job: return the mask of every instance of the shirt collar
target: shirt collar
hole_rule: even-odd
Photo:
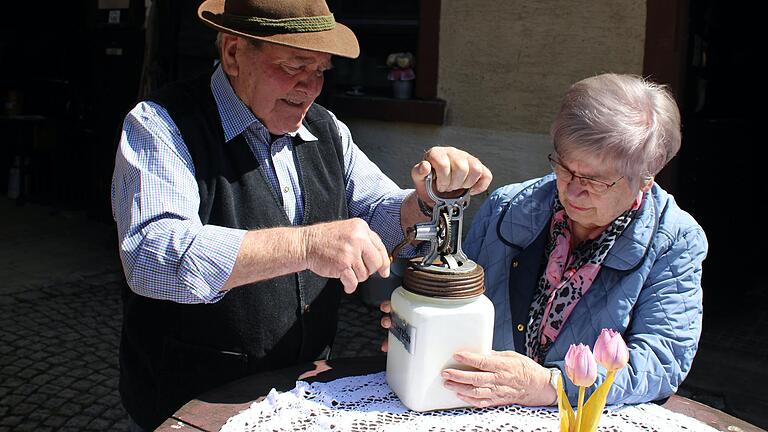
[[[306,142],[314,141],[318,141],[318,138],[313,135],[306,127],[303,121],[298,130],[293,132],[288,133],[287,135],[293,137],[297,137],[303,141]]]
[[[225,142],[228,142],[235,137],[239,135],[246,129],[253,125],[258,129],[266,128],[253,114],[251,111],[235,93],[220,63],[215,70],[211,78],[211,89],[216,103],[223,127]],[[298,130],[285,135],[293,137],[297,137],[303,141],[319,141],[305,126],[303,121]]]

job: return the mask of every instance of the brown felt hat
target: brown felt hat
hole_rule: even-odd
[[[359,54],[359,47],[357,39],[354,34],[348,27],[336,22],[324,0],[206,0],[199,7],[198,16],[207,25],[219,31],[239,36],[302,49],[327,53],[355,59]]]

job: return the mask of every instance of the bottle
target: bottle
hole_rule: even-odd
[[[18,199],[21,194],[21,156],[15,156],[14,159],[13,164],[9,170],[8,179],[7,196],[11,199]]]
[[[27,199],[31,198],[32,188],[32,181],[31,158],[25,155],[21,178],[23,187],[20,187],[21,195]]]
[[[459,273],[445,272],[413,266],[406,269],[403,285],[395,289],[391,297],[391,327],[389,332],[386,376],[389,386],[407,408],[416,411],[426,411],[470,406],[457,397],[455,392],[444,387],[441,372],[447,368],[470,369],[452,359],[456,351],[466,351],[487,354],[491,352],[493,335],[494,305],[484,294],[483,273],[482,267],[469,261],[467,266],[472,270]]]

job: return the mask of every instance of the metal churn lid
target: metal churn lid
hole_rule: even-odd
[[[433,297],[450,298],[468,298],[478,296],[485,291],[483,280],[484,276],[483,268],[468,258],[461,248],[462,227],[464,210],[469,205],[470,197],[468,188],[457,198],[446,198],[438,196],[433,190],[432,185],[433,174],[431,172],[425,179],[427,193],[434,202],[431,221],[415,225],[411,234],[415,240],[430,241],[430,249],[426,256],[411,260],[404,274],[403,287],[407,290],[417,294]]]

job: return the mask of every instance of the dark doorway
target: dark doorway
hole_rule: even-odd
[[[766,187],[762,179],[757,116],[758,95],[763,93],[758,75],[761,71],[759,55],[765,52],[764,43],[757,35],[759,13],[756,6],[724,1],[709,0],[689,2],[687,39],[682,92],[678,92],[683,118],[683,145],[677,158],[675,195],[679,204],[693,215],[705,230],[709,243],[709,253],[703,267],[704,323],[699,350],[690,374],[682,388],[690,392],[690,396],[762,427],[768,427],[768,399],[762,391],[768,384],[768,337],[764,329],[768,322],[768,290],[760,271],[763,235],[762,220]]]
[[[0,118],[0,189],[19,203],[27,201],[69,209],[87,208],[94,217],[110,220],[109,187],[115,151],[123,116],[136,101],[144,47],[144,3],[139,1],[118,0],[108,1],[33,3],[20,1],[0,17]],[[35,24],[31,26],[29,17],[34,17]]]
[[[715,318],[716,314],[732,314],[754,305],[748,294],[766,285],[757,274],[759,253],[752,252],[761,246],[749,244],[760,239],[760,203],[767,188],[758,179],[759,167],[757,126],[754,102],[760,90],[758,78],[760,53],[766,50],[756,36],[758,10],[745,4],[720,1],[697,1],[690,4],[690,38],[683,106],[684,144],[679,155],[679,202],[694,215],[704,228],[711,244],[705,268],[705,302],[708,317]]]

